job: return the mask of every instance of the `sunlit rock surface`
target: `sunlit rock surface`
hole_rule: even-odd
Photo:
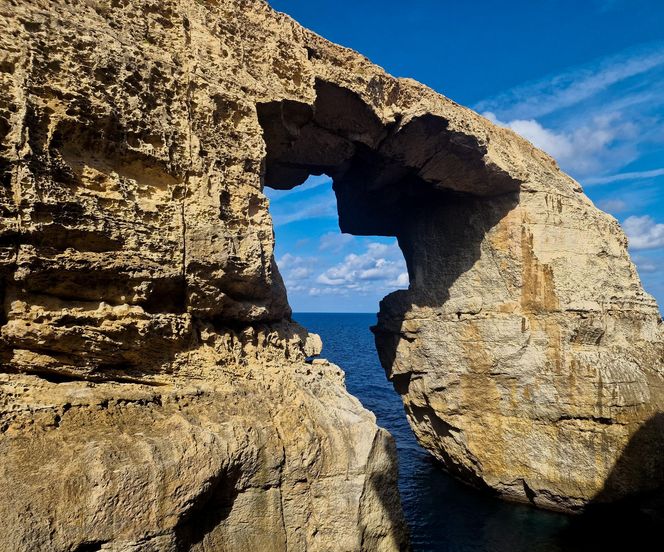
[[[411,289],[385,299],[375,333],[382,362],[401,395],[419,441],[460,478],[542,506],[573,508],[654,488],[661,483],[661,421],[663,355],[661,322],[655,301],[643,292],[617,221],[595,209],[573,180],[560,172],[554,161],[524,140],[413,81],[392,78],[360,55],[325,41],[257,0],[206,2],[0,0],[0,74],[0,273],[2,280],[0,407],[0,524],[1,550],[156,550],[399,550],[407,546],[398,495],[393,441],[345,390],[339,369],[323,361],[304,361],[321,350],[319,341],[291,321],[286,293],[273,258],[273,233],[263,186],[291,189],[313,173],[333,176],[343,232],[397,236],[409,266]]]
[[[0,75],[0,257],[2,281],[0,404],[0,551],[208,551],[401,550],[407,543],[396,482],[396,455],[392,437],[376,425],[374,416],[345,391],[341,369],[324,361],[305,362],[321,350],[320,340],[291,321],[285,290],[273,260],[273,231],[262,184],[266,153],[256,104],[300,93],[304,101],[314,101],[313,70],[308,64],[303,30],[260,2],[102,2],[0,1]]]

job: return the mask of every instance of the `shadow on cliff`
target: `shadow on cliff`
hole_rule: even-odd
[[[495,258],[496,251],[486,243],[486,236],[519,202],[519,194],[515,192],[488,198],[482,198],[467,194],[439,192],[423,201],[412,204],[398,236],[398,241],[405,258],[410,278],[410,289],[393,292],[381,301],[377,325],[371,328],[375,336],[376,346],[381,363],[397,392],[402,395],[406,393],[411,378],[418,370],[402,374],[394,374],[393,369],[399,344],[402,339],[409,341],[415,339],[404,330],[404,322],[414,307],[428,307],[439,309],[450,300],[450,289],[461,276],[473,268],[484,254],[494,266],[500,261]],[[495,278],[501,278],[500,273],[477,274],[472,283],[475,290],[480,286],[495,286]],[[451,310],[449,314],[459,319],[468,312],[470,301],[448,306]],[[510,255],[506,250],[500,254]]]
[[[237,486],[241,476],[241,470],[237,468],[232,468],[212,481],[205,492],[200,495],[191,509],[178,522],[175,528],[175,539],[178,551],[188,551],[198,544],[206,548],[204,541],[208,535],[212,535],[215,529],[229,516],[239,492]]]
[[[594,498],[584,512],[571,518],[568,525],[558,536],[562,550],[605,551],[657,550],[661,548],[662,530],[664,526],[664,413],[659,412],[646,421],[634,434],[620,457],[614,465],[602,489]],[[635,489],[643,490],[637,493]]]
[[[360,501],[360,522],[363,527],[362,534],[361,550],[377,550],[385,548],[390,539],[394,539],[393,546],[387,546],[405,552],[411,550],[409,543],[409,532],[401,506],[401,499],[398,484],[398,470],[396,440],[385,430],[380,430],[375,437],[366,467],[367,477]],[[374,511],[372,500],[378,500],[387,519],[387,524],[381,523],[375,524],[377,517]]]

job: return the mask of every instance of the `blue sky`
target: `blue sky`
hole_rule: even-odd
[[[664,306],[664,55],[664,3],[660,0],[554,0],[494,2],[489,0],[464,3],[456,1],[334,0],[272,0],[270,4],[328,39],[357,50],[395,76],[415,78],[447,96],[512,129],[557,158],[562,168],[581,183],[593,202],[620,220],[630,239],[630,249],[646,289]],[[295,311],[376,312],[380,298],[391,291],[408,285],[402,255],[393,239],[343,236],[338,229],[335,199],[328,178],[312,177],[302,186],[290,191],[265,190],[270,198],[277,242],[276,257],[289,291],[289,299]]]

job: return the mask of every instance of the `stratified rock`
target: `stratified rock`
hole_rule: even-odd
[[[304,363],[298,336],[303,329],[285,325],[278,327],[245,328],[240,334],[200,325],[200,344],[173,361],[180,374],[145,383],[76,381],[63,376],[7,374],[0,376],[2,435],[0,442],[0,551],[110,550],[120,552],[148,551],[341,550],[397,550],[405,545],[397,486],[394,442],[386,431],[376,427],[375,418],[344,390],[342,370],[326,362]],[[32,362],[41,362],[41,355],[34,352]],[[288,352],[290,361],[278,357]]]
[[[321,353],[320,339],[291,321],[285,290],[273,260],[273,230],[261,182],[265,150],[256,102],[285,96],[297,77],[276,74],[280,64],[285,72],[300,29],[260,3],[29,1],[0,1],[0,198],[1,354],[0,391],[0,550],[10,552],[111,550],[117,552],[398,550],[406,548],[406,535],[397,488],[396,453],[392,438],[345,388],[341,369],[323,360],[307,363],[305,358]]]
[[[0,550],[153,550],[396,550],[405,546],[392,440],[345,390],[339,369],[323,361],[304,362],[321,349],[318,340],[291,321],[286,293],[273,258],[273,232],[263,185],[287,189],[302,183],[309,174],[331,174],[337,196],[342,231],[397,236],[408,264],[412,288],[383,302],[377,333],[380,356],[406,405],[407,414],[420,441],[461,478],[543,506],[577,508],[594,499],[610,501],[661,484],[660,446],[663,366],[662,329],[655,302],[643,292],[617,221],[595,209],[574,181],[560,172],[554,161],[522,139],[415,82],[393,78],[356,53],[327,42],[257,0],[225,0],[204,2],[109,0],[0,0],[0,195],[1,355],[0,429]]]

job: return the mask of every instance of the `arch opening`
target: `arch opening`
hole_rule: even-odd
[[[375,312],[380,300],[390,292],[408,287],[409,280],[403,254],[394,236],[360,236],[339,232],[337,203],[330,178],[326,175],[312,176],[294,190],[264,190],[269,200],[275,236],[275,259],[286,288],[289,302],[294,312]]]
[[[419,377],[417,367],[396,360],[403,342],[416,339],[408,334],[409,320],[418,307],[451,308],[459,318],[477,308],[472,294],[484,284],[474,279],[468,283],[468,297],[450,306],[449,289],[480,260],[487,233],[518,203],[520,182],[487,160],[487,146],[472,135],[450,130],[449,121],[439,115],[417,113],[379,112],[372,107],[371,100],[340,86],[318,79],[315,83],[315,101],[311,104],[290,100],[258,104],[257,109],[266,147],[263,175],[263,186],[277,190],[291,190],[305,183],[310,176],[330,175],[336,200],[339,227],[342,233],[396,239],[405,260],[409,282],[408,289],[394,291],[381,300],[377,326],[372,328],[379,358],[388,378],[404,401],[407,416],[420,442],[431,440],[419,430],[425,425],[444,425],[424,398],[409,394],[410,384]],[[449,453],[444,439],[426,446],[450,472],[482,486],[473,464],[461,465]],[[510,256],[510,251],[491,251],[492,268],[486,271],[486,278],[499,278],[500,255]]]
[[[474,136],[448,130],[449,122],[441,116],[395,113],[378,115],[367,101],[354,92],[322,80],[316,80],[314,105],[289,100],[258,104],[257,108],[266,146],[264,186],[279,190],[289,190],[301,185],[311,176],[329,175],[333,183],[341,232],[359,236],[396,237],[405,258],[411,287],[414,291],[449,285],[446,281],[440,282],[427,267],[436,262],[429,253],[431,244],[424,237],[427,227],[440,216],[451,217],[454,228],[463,228],[481,198],[503,196],[508,198],[487,217],[489,226],[496,223],[515,203],[520,183],[485,160],[486,149]],[[463,250],[468,240],[463,236],[454,236]],[[448,206],[445,213],[436,211],[442,206]]]

